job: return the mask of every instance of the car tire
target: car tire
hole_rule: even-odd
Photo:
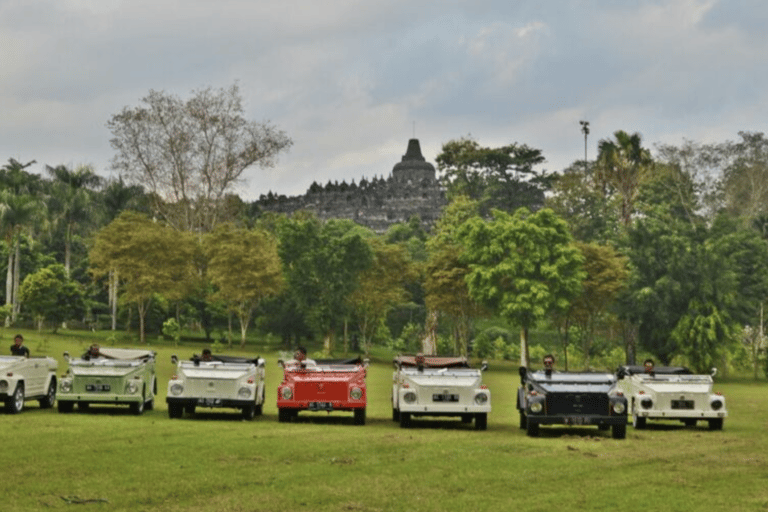
[[[366,419],[366,408],[360,408],[354,410],[354,424],[357,425],[365,425]]]
[[[530,437],[538,437],[539,433],[539,424],[535,422],[529,420],[527,421],[526,422],[526,434]]]
[[[527,425],[527,417],[524,412],[520,411],[519,414],[519,428],[525,430]]]
[[[474,417],[474,415],[472,414],[462,414],[461,417],[461,422],[464,423],[470,423],[473,421]]]
[[[143,413],[144,409],[145,401],[144,403],[143,397],[141,401],[136,402],[132,402],[130,405],[130,410],[131,414],[136,415],[140,415]]]
[[[75,403],[71,401],[58,401],[57,405],[59,413],[70,413],[73,411]]]
[[[45,397],[39,400],[40,408],[46,409],[54,406],[56,398],[56,391],[57,385],[56,381],[53,377],[49,384],[48,390]]]
[[[400,414],[399,409],[393,408],[392,411],[392,420],[396,422],[398,422],[400,419]]]
[[[16,387],[12,395],[7,398],[5,404],[5,409],[7,413],[12,414],[17,414],[23,410],[24,404],[24,387],[23,383],[17,383]]]
[[[612,439],[626,439],[626,424],[617,424],[612,426]]]
[[[144,409],[148,411],[154,410],[154,398],[155,397],[151,398],[146,402],[145,401]]]
[[[279,408],[278,411],[278,421],[282,423],[289,423],[291,420],[293,415],[291,410],[283,408]]]
[[[475,430],[487,430],[487,413],[476,413],[475,416]]]
[[[721,418],[714,418],[708,420],[709,430],[722,430],[723,428],[723,419]]]
[[[242,408],[242,416],[244,420],[252,420],[255,416],[255,406],[254,404],[250,404],[245,406]]]
[[[646,428],[647,418],[645,417],[640,416],[636,414],[632,414],[632,421],[634,429],[639,430],[645,429]]]
[[[183,417],[184,408],[183,406],[176,404],[169,404],[168,409],[169,419],[175,419]]]
[[[400,417],[399,419],[401,428],[409,428],[411,425],[411,413],[400,412]]]

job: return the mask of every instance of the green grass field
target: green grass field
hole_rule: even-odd
[[[302,413],[298,423],[277,423],[276,391],[281,375],[274,350],[259,353],[267,359],[267,397],[263,415],[250,422],[241,420],[237,411],[219,410],[170,421],[165,404],[166,384],[173,370],[170,354],[188,357],[202,345],[152,346],[158,353],[159,389],[155,410],[138,417],[130,415],[127,408],[93,408],[89,412],[64,415],[29,402],[20,415],[0,414],[0,469],[0,511],[44,510],[175,511],[305,511],[580,510],[717,511],[768,510],[768,401],[766,381],[732,380],[715,385],[726,397],[729,414],[722,432],[709,432],[704,422],[694,429],[675,423],[649,423],[649,429],[635,432],[629,425],[626,440],[615,440],[594,428],[543,427],[540,438],[530,439],[519,429],[514,395],[518,380],[515,364],[493,362],[484,379],[493,394],[487,432],[456,421],[416,420],[414,428],[404,430],[391,420],[390,399],[392,368],[385,354],[371,365],[368,376],[368,420],[365,426],[353,426],[352,414]],[[91,340],[85,337],[48,336],[48,340],[24,333],[33,355],[49,354],[60,359],[59,375],[66,369],[61,352],[80,353]],[[0,349],[5,354],[11,338],[6,332]]]

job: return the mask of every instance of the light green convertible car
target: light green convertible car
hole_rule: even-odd
[[[71,412],[77,403],[79,410],[85,410],[91,405],[128,405],[133,414],[140,415],[145,409],[150,410],[154,407],[154,398],[157,392],[157,384],[155,366],[155,351],[135,349],[103,348],[98,350],[98,355],[87,353],[78,358],[71,357],[65,351],[64,356],[69,364],[68,372],[59,380],[58,409],[61,413]]]

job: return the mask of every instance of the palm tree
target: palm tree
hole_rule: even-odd
[[[614,188],[621,197],[621,218],[625,228],[629,227],[636,197],[642,182],[652,167],[653,162],[649,150],[642,147],[640,133],[635,133],[631,135],[619,129],[614,134],[615,140],[605,139],[599,141],[596,171],[596,179],[598,183],[602,183],[605,190],[606,184]]]
[[[85,221],[89,220],[90,215],[93,211],[92,188],[98,187],[102,182],[102,178],[96,175],[90,167],[82,166],[73,171],[62,165],[56,167],[46,166],[46,170],[53,179],[53,189],[49,201],[49,208],[55,214],[54,221],[63,223],[65,231],[64,246],[65,250],[64,257],[64,266],[68,277],[70,274],[72,241],[78,227]]]

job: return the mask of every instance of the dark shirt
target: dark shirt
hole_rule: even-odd
[[[24,345],[18,346],[14,343],[11,347],[11,354],[15,356],[24,356],[29,357],[30,352],[28,348]]]

